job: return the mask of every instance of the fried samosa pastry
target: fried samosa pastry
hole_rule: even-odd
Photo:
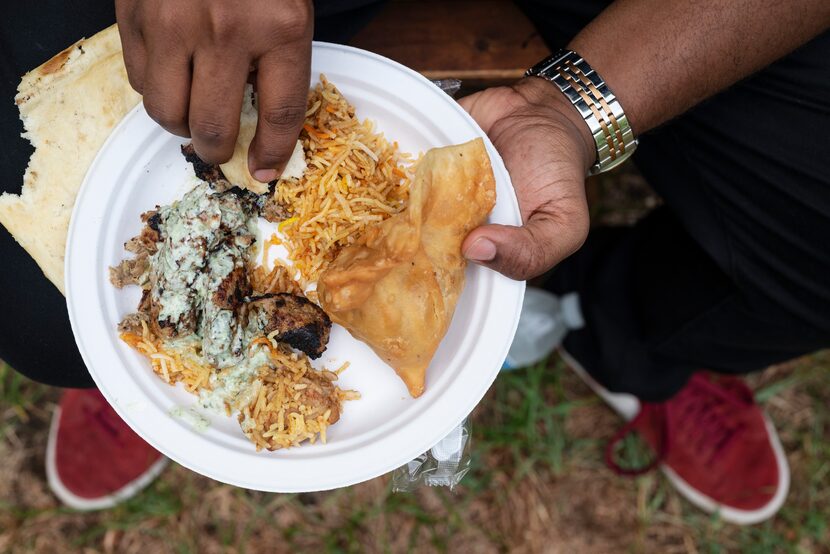
[[[424,391],[426,370],[448,328],[464,285],[466,261],[461,252],[462,243],[470,231],[484,223],[495,202],[495,179],[483,141],[479,139],[464,144],[430,150],[419,163],[411,187],[409,205],[404,211],[367,230],[356,243],[343,249],[319,279],[318,288],[321,305],[333,321],[343,326],[356,338],[366,343],[387,363],[395,369],[413,397],[419,397]]]

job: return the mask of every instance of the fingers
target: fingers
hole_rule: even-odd
[[[277,178],[282,172],[292,153],[305,116],[310,78],[311,40],[295,43],[278,51],[271,51],[259,59],[257,78],[258,102],[258,112],[259,116],[256,133],[249,150],[249,168],[253,177],[262,182],[268,182]]]
[[[250,60],[236,56],[229,52],[200,52],[194,55],[192,85],[189,102],[189,127],[194,147],[200,158],[209,163],[224,163],[232,156],[239,128],[240,114]]]
[[[168,131],[179,136],[190,136],[188,118],[192,79],[190,59],[185,49],[177,48],[170,40],[158,41],[151,43],[143,83],[143,101],[148,115]]]
[[[462,252],[467,259],[515,279],[528,279],[542,274],[577,250],[588,236],[589,218],[584,186],[585,167],[579,133],[573,129],[570,120],[546,102],[532,102],[517,87],[495,87],[462,99],[460,103],[488,135],[501,155],[513,182],[524,222],[522,227],[486,225],[472,231],[462,244]]]
[[[462,98],[458,101],[459,105],[469,113],[486,134],[490,134],[494,125],[511,111],[515,110],[519,103],[516,94],[508,87],[497,87],[478,92]],[[492,109],[494,105],[498,105],[499,109]]]
[[[260,90],[259,119],[255,138],[251,144],[249,166],[265,182],[276,177],[290,157],[304,117],[309,82],[313,12],[311,0],[284,0],[280,2],[208,2],[201,0],[181,0],[174,2],[159,0],[115,0],[125,62],[131,85],[143,95],[146,108],[151,117],[172,133],[191,136],[196,153],[207,163],[223,163],[232,156],[238,133],[245,84],[255,61],[258,72],[255,83]]]
[[[471,232],[462,244],[462,251],[467,259],[518,280],[526,280],[540,275],[577,250],[583,244],[588,232],[588,213],[586,204],[583,209],[578,207],[569,213],[540,211],[534,212],[523,227],[496,225],[485,225]]]
[[[475,105],[477,97],[482,93],[478,92],[467,96],[463,97],[458,100],[458,104],[468,113],[472,111],[472,107]]]
[[[144,75],[147,59],[144,41],[137,20],[136,22],[135,4],[127,0],[118,0],[115,4],[124,61],[130,84],[139,94],[143,94]]]
[[[146,38],[142,31],[144,13],[138,8],[153,9],[146,4],[129,0],[116,0],[116,10],[125,63],[131,86],[142,95],[145,107],[150,117],[171,133],[188,137],[188,115],[191,79],[190,49],[181,42],[178,33],[172,31],[173,27],[157,25],[154,32]]]
[[[478,92],[462,98],[458,102],[461,107],[470,114],[485,134],[489,134],[492,126],[497,119],[487,110],[481,109],[480,101],[483,97],[482,92]]]

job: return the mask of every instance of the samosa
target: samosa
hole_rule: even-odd
[[[333,321],[345,327],[353,336],[369,345],[383,360],[395,369],[414,398],[424,392],[426,370],[448,328],[465,282],[466,261],[461,252],[462,243],[469,232],[483,223],[496,202],[495,180],[483,140],[477,139],[466,144],[433,149],[427,152],[418,164],[411,186],[409,204],[404,211],[367,230],[356,243],[345,248],[322,274],[318,283],[320,303]]]

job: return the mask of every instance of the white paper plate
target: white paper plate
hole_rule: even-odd
[[[363,398],[345,404],[341,420],[328,431],[328,443],[259,454],[243,435],[235,418],[199,411],[211,424],[201,431],[183,419],[169,415],[178,407],[195,407],[195,397],[158,379],[146,361],[119,340],[115,328],[123,316],[135,310],[141,293],[136,286],[118,291],[108,281],[108,269],[126,256],[122,245],[140,231],[139,214],[180,197],[192,183],[192,170],[178,151],[183,140],[160,129],[139,105],[115,129],[88,172],[73,213],[66,253],[66,285],[68,309],[78,347],[98,387],[122,418],[149,443],[175,461],[199,473],[230,484],[264,491],[293,492],[331,489],[367,480],[392,470],[429,449],[471,412],[495,379],[517,327],[525,285],[479,267],[468,267],[467,283],[450,328],[427,373],[426,393],[412,400],[399,378],[364,345],[335,325],[328,349],[318,362],[333,369],[348,360],[352,366],[341,375],[340,386],[358,390]],[[315,42],[311,67],[314,81],[323,72],[356,107],[359,118],[371,118],[388,137],[398,141],[403,151],[414,153],[483,136],[488,148],[497,180],[497,202],[490,221],[515,225],[521,223],[517,203],[504,163],[482,131],[457,104],[422,76],[386,58],[352,48]]]

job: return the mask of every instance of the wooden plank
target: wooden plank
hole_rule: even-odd
[[[550,53],[532,24],[510,0],[391,0],[376,18],[353,39],[352,45],[379,53],[435,78],[454,77],[485,83],[497,81],[510,82],[520,77],[525,69]]]

